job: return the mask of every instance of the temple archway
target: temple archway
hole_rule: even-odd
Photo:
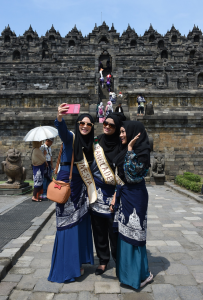
[[[20,52],[17,50],[16,49],[13,53],[13,60],[20,60]]]
[[[197,84],[198,82],[197,86],[198,84],[198,87],[202,87],[203,89],[203,73],[200,73],[198,76]]]
[[[74,40],[70,40],[69,43],[69,47],[75,47],[75,41]]]
[[[49,41],[55,41],[55,39],[54,35],[50,35],[49,37]]]
[[[135,40],[131,40],[130,46],[132,47],[136,47],[137,45],[137,41]]]
[[[191,50],[190,53],[190,57],[192,60],[195,56],[195,50]]]
[[[150,34],[149,41],[150,42],[154,42],[155,40],[155,35],[153,33],[151,36]]]
[[[177,35],[173,35],[172,38],[172,42],[177,42]]]
[[[4,40],[5,43],[10,42],[10,36],[9,35],[5,35]]]
[[[168,59],[168,52],[165,50],[164,49],[161,53],[161,58],[164,59]]]
[[[158,48],[163,49],[164,47],[164,41],[162,40],[161,39],[158,43]]]
[[[33,39],[31,35],[28,35],[27,38],[28,43],[29,42],[33,42]]]
[[[199,35],[195,35],[194,38],[194,42],[199,42],[200,38]]]
[[[109,42],[106,36],[105,36],[101,38],[99,42],[99,43],[104,42],[106,44],[110,43]]]

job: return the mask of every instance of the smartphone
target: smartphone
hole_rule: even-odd
[[[62,114],[79,114],[80,110],[80,104],[68,104],[66,105],[64,105],[63,108],[67,107],[68,106],[69,106],[69,108],[67,112],[63,112]]]

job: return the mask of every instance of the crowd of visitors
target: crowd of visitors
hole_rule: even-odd
[[[96,276],[102,275],[107,269],[111,254],[116,264],[116,273],[120,282],[137,289],[152,281],[153,275],[149,272],[146,248],[148,195],[144,180],[150,165],[150,147],[148,137],[143,125],[137,121],[126,121],[119,103],[117,112],[113,112],[112,104],[108,102],[105,110],[102,101],[98,106],[98,114],[102,120],[103,126],[103,133],[95,138],[94,133],[94,120],[90,114],[81,114],[75,122],[75,133],[69,131],[63,118],[63,113],[69,109],[63,104],[59,106],[55,125],[58,129],[58,133],[63,143],[60,162],[61,167],[57,177],[57,182],[69,182],[69,176],[72,172],[71,193],[65,204],[56,203],[56,223],[57,229],[52,256],[51,268],[48,280],[54,282],[72,282],[85,273],[82,264],[94,264],[92,231],[97,255],[99,259],[99,264],[94,271]],[[73,157],[74,163],[71,173],[71,163]],[[40,162],[36,171],[40,169]]]

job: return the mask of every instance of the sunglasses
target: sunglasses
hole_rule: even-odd
[[[87,127],[91,127],[92,128],[94,124],[92,123],[85,122],[81,121],[78,121],[79,126],[82,126],[87,125]]]
[[[114,129],[116,128],[116,125],[108,122],[106,121],[104,121],[103,124],[104,127],[110,126],[108,127]]]

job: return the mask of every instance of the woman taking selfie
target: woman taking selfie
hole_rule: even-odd
[[[65,204],[60,204],[56,203],[56,223],[57,229],[52,257],[52,261],[50,273],[48,279],[50,281],[61,283],[74,281],[76,277],[83,275],[84,271],[81,267],[83,263],[94,264],[91,225],[90,217],[88,212],[87,193],[86,185],[80,175],[80,172],[83,165],[78,167],[78,162],[82,163],[86,162],[86,166],[93,161],[93,154],[94,126],[93,118],[88,114],[83,114],[78,117],[75,124],[75,135],[67,129],[66,123],[62,117],[68,111],[68,107],[64,108],[65,103],[58,107],[57,119],[55,121],[55,126],[57,127],[59,135],[63,143],[63,148],[61,157],[60,168],[57,178],[60,181],[69,182],[69,178],[72,154],[74,151],[74,163],[71,184],[71,194],[68,200]]]
[[[123,181],[123,184],[117,186],[116,196],[113,200],[110,207],[111,211],[117,210],[114,222],[114,227],[117,228],[119,234],[118,239],[118,245],[116,269],[116,273],[121,283],[131,286],[136,289],[142,287],[153,279],[153,275],[148,270],[148,264],[146,248],[147,219],[148,197],[148,193],[145,184],[144,176],[146,177],[150,164],[150,147],[148,137],[144,127],[141,122],[133,121],[124,122],[120,130],[121,145],[121,151],[114,159],[119,178]]]

